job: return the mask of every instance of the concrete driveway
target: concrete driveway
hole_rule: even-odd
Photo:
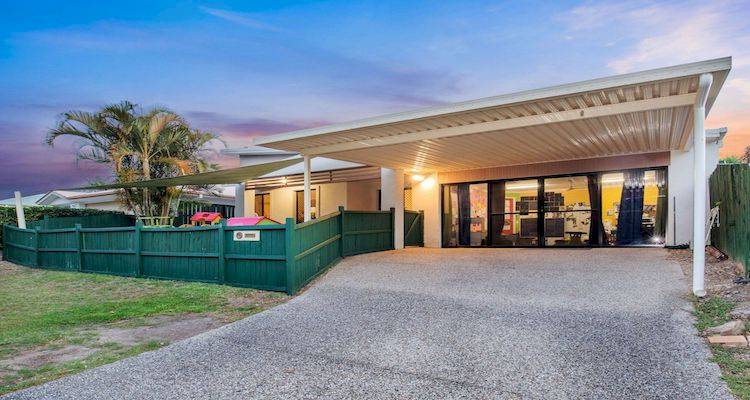
[[[98,399],[392,398],[610,398],[731,399],[719,376],[719,367],[706,361],[710,354],[692,326],[689,303],[682,297],[689,291],[678,265],[666,260],[665,249],[538,250],[534,249],[411,249],[347,258],[305,293],[286,304],[238,322],[149,353],[14,394],[9,398]]]

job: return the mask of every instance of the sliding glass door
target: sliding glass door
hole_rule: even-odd
[[[603,174],[601,178],[602,202],[603,214],[602,212],[603,244],[624,246],[631,245],[663,245],[665,241],[667,203],[666,170],[661,169],[651,170],[633,170]]]
[[[664,243],[667,200],[666,169],[649,169],[617,172],[498,181],[482,183],[443,184],[442,204],[443,245],[447,247],[472,246],[532,247],[620,245],[660,245]]]
[[[538,199],[539,183],[537,179],[496,182],[491,184],[492,193],[491,244],[495,246],[538,246],[539,242],[538,221]]]
[[[596,196],[596,190],[590,190],[589,176],[570,176],[566,177],[548,178],[544,179],[544,234],[546,246],[582,246],[593,244],[591,240],[592,214],[592,196]]]
[[[443,244],[448,247],[465,246],[488,246],[487,238],[488,234],[488,186],[485,182],[477,184],[443,185]]]

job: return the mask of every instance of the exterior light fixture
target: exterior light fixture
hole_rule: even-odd
[[[421,182],[426,178],[422,175],[415,174],[411,176],[412,181],[417,182]]]
[[[287,177],[283,177],[281,181],[281,182],[283,186],[287,186],[288,181]]]

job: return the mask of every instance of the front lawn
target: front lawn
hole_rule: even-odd
[[[118,277],[105,275],[41,270],[17,266],[6,262],[0,262],[0,394],[31,386],[163,346],[172,341],[181,339],[261,311],[285,301],[288,297],[284,294],[210,284],[166,281]]]

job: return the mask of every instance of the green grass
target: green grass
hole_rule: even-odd
[[[695,310],[694,314],[697,319],[696,327],[701,333],[707,328],[727,322],[730,320],[729,313],[732,309],[734,304],[718,297],[711,297],[706,299],[694,301],[695,305]]]
[[[716,362],[720,367],[722,371],[722,378],[727,384],[734,395],[744,400],[750,399],[750,351],[743,348],[734,349],[724,348],[720,346],[711,346],[713,356],[712,361]]]
[[[722,377],[734,395],[743,400],[750,400],[750,348],[727,348],[720,346],[709,346],[713,355],[712,360],[721,367]],[[693,299],[695,308],[694,313],[697,319],[696,327],[701,333],[707,328],[721,324],[730,320],[729,313],[735,304],[717,297],[711,297],[703,300]]]
[[[94,331],[96,327],[114,323],[136,326],[148,323],[148,317],[171,314],[208,314],[228,322],[257,312],[284,301],[288,297],[282,294],[210,284],[127,278],[105,275],[41,270],[0,263],[0,394],[15,390],[140,353],[158,347],[160,343],[140,344],[134,347],[116,347],[98,344]],[[78,344],[97,348],[97,352],[86,359],[41,367],[33,370],[11,371],[2,367],[2,361],[32,349],[51,349],[72,344]],[[229,300],[243,299],[238,303]]]

